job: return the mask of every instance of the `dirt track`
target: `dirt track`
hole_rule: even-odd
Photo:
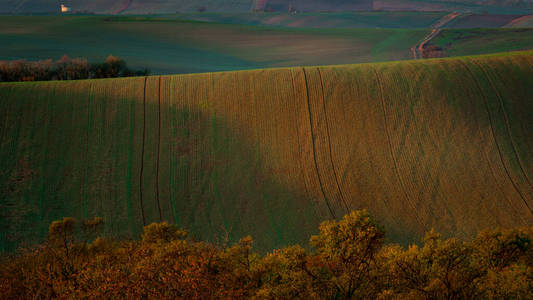
[[[454,12],[443,17],[431,26],[432,30],[421,42],[411,48],[411,52],[413,53],[413,59],[419,59],[424,58],[423,55],[424,47],[434,38],[441,32],[441,28],[453,20],[461,15],[460,13]]]

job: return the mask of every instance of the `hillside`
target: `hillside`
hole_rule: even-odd
[[[198,238],[221,242],[251,234],[260,250],[306,240],[321,220],[340,217],[349,210],[367,208],[387,229],[390,240],[406,244],[418,239],[430,228],[462,238],[469,237],[484,227],[533,225],[533,152],[533,51],[504,55],[370,64],[258,70],[250,71],[100,80],[0,84],[0,249],[7,250],[45,236],[49,222],[67,215],[83,218],[98,216],[105,218],[107,234],[118,236],[138,235],[144,224],[165,219],[188,229]]]

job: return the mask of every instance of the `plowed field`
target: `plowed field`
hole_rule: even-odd
[[[420,239],[427,230],[434,228],[449,236],[468,238],[482,228],[533,225],[533,52],[434,60],[319,67],[305,67],[202,74],[62,82],[0,83],[0,249],[6,251],[42,240],[51,221],[66,216],[85,218],[100,216],[105,219],[107,234],[126,237],[138,235],[144,224],[165,220],[189,229],[195,237],[222,243],[250,234],[255,238],[257,247],[265,250],[296,242],[303,243],[323,219],[342,217],[349,210],[367,208],[385,226],[391,240],[406,244]]]

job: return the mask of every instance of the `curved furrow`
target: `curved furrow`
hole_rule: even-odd
[[[87,131],[86,142],[86,153],[85,157],[86,162],[84,183],[83,206],[83,214],[84,218],[88,218],[87,192],[88,188],[89,166],[89,153],[90,137],[92,121],[92,110],[91,108],[93,91],[94,87],[94,83],[92,81],[90,84],[87,109],[88,116],[87,123],[87,128],[86,133]]]
[[[387,115],[382,82],[377,70],[373,68],[374,73],[377,81],[376,80],[380,94],[380,100],[383,112],[384,124],[388,142],[388,146],[391,158],[393,162],[393,166],[394,172],[400,185],[403,195],[406,201],[413,211],[415,215],[416,220],[421,226],[425,227],[423,222],[420,219],[416,210],[416,207],[413,202],[410,198],[406,190],[405,185],[399,172],[398,165],[394,153],[391,140],[391,135],[389,129]]]
[[[305,69],[306,68],[302,68],[304,76],[306,88],[307,96],[307,102],[308,114],[310,125],[310,132],[312,139],[312,150],[314,162],[315,170],[318,178],[320,189],[322,193],[325,202],[332,217],[336,220],[336,215],[332,209],[329,201],[324,190],[324,188],[319,170],[318,165],[316,158],[316,153],[315,136],[313,128],[313,123],[311,113],[311,108],[309,96],[309,90],[307,76]]]
[[[405,245],[422,240],[425,231],[433,227],[444,235],[467,239],[483,228],[529,226],[533,224],[531,197],[525,175],[531,179],[531,107],[533,92],[531,81],[533,56],[533,52],[495,56],[342,66],[278,69],[186,75],[143,77],[72,82],[0,83],[0,149],[5,170],[1,170],[0,192],[10,191],[0,228],[0,250],[45,237],[48,223],[66,214],[79,218],[99,216],[106,220],[105,232],[115,237],[134,237],[142,231],[142,225],[163,220],[171,221],[190,231],[194,237],[217,243],[226,230],[229,243],[237,242],[241,236],[252,235],[257,250],[263,251],[305,241],[321,221],[339,217],[347,209],[368,209],[388,230],[388,238]],[[27,181],[18,175],[22,170],[30,174]],[[521,158],[521,169],[515,157]]]
[[[478,63],[474,60],[472,60],[472,63],[476,64],[482,71],[484,75],[498,99],[499,101],[500,108],[502,111],[502,115],[504,120],[506,131],[511,142],[512,147],[514,155],[519,165],[521,172],[529,185],[530,189],[533,189],[533,186],[529,178],[529,177],[525,171],[524,165],[518,153],[516,143],[511,132],[511,128],[508,116],[505,109],[503,102],[503,98],[501,94],[496,87],[495,84],[481,64]]]
[[[325,94],[324,87],[324,81],[321,70],[317,67],[319,78],[321,84],[322,98],[326,128],[326,137],[328,142],[329,150],[329,156],[332,169],[334,177],[341,200],[343,203],[347,214],[350,210],[346,201],[339,183],[338,177],[333,159],[331,140],[331,137],[329,127],[329,123],[327,113]]]
[[[163,221],[162,214],[160,199],[160,186],[159,182],[160,172],[160,164],[161,142],[161,76],[159,76],[158,82],[158,105],[157,103],[158,109],[158,128],[157,151],[156,174],[156,199],[158,207],[159,217],[159,221],[161,222]]]
[[[143,196],[144,168],[145,141],[146,139],[146,99],[147,81],[148,77],[145,77],[144,83],[143,96],[143,126],[141,156],[140,168],[139,187],[140,207],[142,216],[143,226],[146,226],[146,220],[144,210]]]
[[[482,96],[483,100],[489,120],[489,124],[494,142],[498,151],[499,157],[502,165],[505,171],[506,175],[514,188],[531,214],[533,214],[533,210],[529,205],[521,190],[519,188],[516,183],[513,179],[504,160],[500,145],[496,137],[496,134],[494,129],[493,118],[487,103],[485,94],[478,81],[475,75],[467,64],[460,59],[458,61],[463,65],[473,80],[476,84],[477,89],[478,89]]]
[[[307,181],[304,179],[303,181],[302,179],[305,195],[308,199],[312,198],[311,194],[307,185]],[[296,86],[295,86],[293,70],[291,68],[290,70],[291,80],[292,90],[294,94],[294,95],[296,99]],[[302,159],[301,157],[298,161],[298,168],[300,172],[300,178],[304,178],[304,171]],[[296,132],[297,143],[299,152],[301,152],[302,148],[299,131],[299,129],[298,131],[299,125],[296,126],[297,129]],[[317,215],[321,215],[319,212],[319,208],[314,205],[313,206]],[[295,119],[297,123],[299,119],[297,115]]]

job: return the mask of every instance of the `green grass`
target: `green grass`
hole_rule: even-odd
[[[195,20],[184,20],[183,17],[200,18],[199,14],[172,16],[141,16],[17,17],[4,17],[0,19],[0,33],[2,40],[0,59],[6,60],[21,59],[35,60],[51,58],[57,59],[66,54],[72,57],[85,57],[94,62],[101,61],[111,54],[124,59],[133,68],[149,68],[156,74],[179,74],[307,65],[323,65],[374,62],[412,59],[411,49],[429,33],[429,29],[414,27],[430,25],[444,13],[373,12],[359,13],[304,14],[293,16],[282,14],[253,15],[249,14],[206,14],[202,22]],[[529,29],[446,29],[430,43],[443,47],[448,56],[470,55],[518,50],[533,49],[533,31]],[[312,28],[313,24],[324,27],[331,25],[342,27],[343,22],[356,26],[359,21],[364,26],[405,26],[414,28]],[[248,18],[261,21],[282,17],[279,26],[262,26],[246,25]],[[232,24],[212,23],[203,21],[234,22],[246,24]],[[306,22],[294,27],[286,27],[299,20]]]
[[[221,243],[227,238],[231,243],[248,234],[255,238],[258,249],[266,250],[294,243],[303,243],[322,220],[344,215],[348,210],[366,208],[387,228],[390,240],[406,244],[418,240],[431,227],[447,235],[466,239],[485,227],[532,226],[533,191],[530,184],[533,174],[532,137],[533,53],[527,52],[465,58],[247,71],[63,82],[0,83],[0,250],[5,251],[43,240],[50,221],[66,216],[81,218],[99,216],[105,218],[107,235],[128,237],[137,236],[145,224],[167,220],[190,230],[194,237]]]
[[[163,17],[187,20],[191,20],[229,24],[253,25],[282,27],[327,28],[428,28],[441,17],[447,14],[446,12],[401,12],[373,11],[371,12],[331,12],[327,13],[305,12],[296,14],[280,13],[263,13],[259,14],[241,13],[196,13],[169,15]]]
[[[447,55],[451,56],[474,55],[511,51],[526,50],[533,49],[533,29],[525,28],[512,29],[510,28],[502,28],[500,29],[445,29],[434,39],[430,43],[430,45],[436,45],[442,47]]]
[[[397,10],[414,10],[437,11],[449,11],[470,12],[484,14],[529,14],[533,8],[530,3],[525,7],[513,6],[510,0],[503,5],[497,4],[492,6],[488,1],[466,0],[457,1],[453,0],[381,0],[379,1],[375,1],[374,6],[375,9],[388,10],[392,9]]]
[[[172,74],[304,65],[353,63],[403,59],[411,58],[409,48],[429,32],[425,29],[350,29],[266,28],[244,25],[234,25],[193,22],[161,18],[114,17],[4,17],[0,19],[0,33],[2,37],[2,46],[0,50],[0,58],[5,60],[18,59],[36,60],[50,58],[57,59],[65,54],[74,57],[85,57],[92,61],[101,61],[107,56],[111,54],[126,60],[131,67],[136,68],[148,67],[156,74]]]
[[[66,3],[75,11],[87,11],[102,14],[111,14],[115,13],[126,14],[166,14],[178,12],[196,12],[198,8],[205,7],[207,12],[239,13],[249,13],[255,6],[256,1],[250,0],[197,0],[193,1],[187,0],[145,0],[141,2],[132,1],[128,7],[122,7],[125,2],[120,0],[94,0],[90,1],[71,0]],[[516,1],[506,1],[505,5],[487,5],[486,0],[484,5],[477,0],[381,0],[374,2],[374,9],[385,10],[391,9],[405,11],[421,10],[426,11],[465,11],[482,13],[486,12],[494,14],[502,13],[513,14],[531,11],[532,7],[530,3],[527,8],[511,5]],[[278,10],[287,12],[289,2],[293,4],[298,11],[326,11],[330,10],[341,11],[349,11],[354,10],[353,1],[315,0],[301,0],[268,1]],[[59,2],[50,0],[34,0],[30,1],[4,0],[0,5],[0,13],[58,13]],[[370,5],[361,9],[370,10]]]

